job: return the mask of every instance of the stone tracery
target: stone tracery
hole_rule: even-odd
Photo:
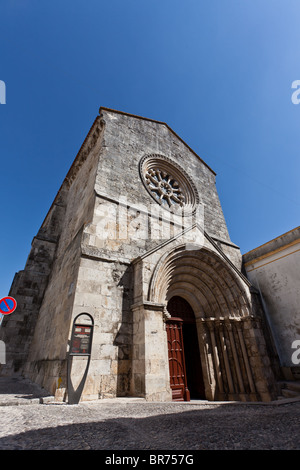
[[[154,200],[164,208],[172,212],[176,212],[184,210],[186,214],[194,211],[199,202],[199,198],[197,190],[194,184],[183,168],[169,158],[158,154],[151,154],[143,157],[140,162],[140,176],[147,190]]]
[[[183,206],[185,199],[184,195],[180,187],[178,182],[170,175],[163,171],[158,168],[148,170],[145,175],[145,179],[149,189],[154,194],[157,199],[163,203],[167,203],[170,208],[172,204],[178,204],[181,206]]]

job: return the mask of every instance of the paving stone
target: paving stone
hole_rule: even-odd
[[[300,401],[288,400],[269,404],[257,403],[225,403],[198,401],[188,403],[170,402],[158,403],[135,399],[108,399],[91,402],[83,402],[76,405],[57,403],[24,405],[27,398],[23,398],[23,403],[16,406],[7,399],[7,406],[1,407],[0,450],[117,450],[121,451],[132,450],[176,450],[300,450],[299,436],[300,428]],[[4,381],[0,380],[1,386],[0,403],[5,399]],[[27,397],[30,391],[29,384],[20,382]],[[17,380],[14,384],[17,391]],[[6,391],[9,385],[7,381]]]

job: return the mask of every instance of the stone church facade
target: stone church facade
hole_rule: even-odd
[[[242,272],[242,258],[239,248],[230,239],[216,188],[216,173],[165,123],[101,107],[99,112],[33,242],[25,268],[16,274],[9,294],[19,302],[16,312],[5,317],[0,330],[0,338],[6,343],[6,365],[1,366],[0,375],[22,374],[44,387],[59,400],[67,400],[72,391],[80,388],[81,400],[126,396],[141,397],[158,401],[200,399],[217,400],[268,401],[276,397],[277,358],[257,292]],[[85,327],[90,320],[93,333],[90,355],[70,355],[74,319]]]

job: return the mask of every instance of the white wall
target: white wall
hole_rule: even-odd
[[[274,240],[264,250],[252,251],[244,256],[245,267],[249,280],[261,293],[266,313],[268,318],[282,366],[285,367],[292,367],[299,364],[292,361],[292,356],[295,351],[292,347],[292,343],[296,340],[300,340],[300,239],[293,240],[284,245],[282,237],[278,241]],[[255,254],[261,255],[255,258]],[[253,259],[249,260],[250,254]]]

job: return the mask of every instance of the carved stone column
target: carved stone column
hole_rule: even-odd
[[[210,335],[209,330],[206,325],[206,318],[199,318],[197,321],[198,337],[200,353],[203,375],[205,390],[205,395],[208,400],[214,400],[215,398],[216,382],[214,368],[214,364],[211,349]]]
[[[214,323],[214,319],[207,319],[206,322],[207,325],[209,330],[213,356],[214,364],[215,375],[217,386],[216,397],[219,399],[224,399],[224,388],[223,384],[222,375],[218,350],[215,333]]]
[[[234,385],[231,372],[230,364],[228,356],[227,348],[226,343],[224,332],[224,320],[219,322],[219,334],[222,350],[224,361],[226,373],[228,389],[228,399],[231,400],[235,400],[236,398]]]
[[[239,396],[242,401],[247,401],[247,398],[245,392],[245,388],[242,373],[236,348],[235,340],[233,332],[233,327],[232,320],[228,318],[225,321],[225,325],[227,329],[230,342],[230,345],[233,357],[235,369],[235,371],[237,378],[239,389]]]
[[[253,380],[252,373],[246,348],[243,333],[243,328],[242,330],[243,323],[240,321],[236,323],[239,340],[242,352],[244,362],[246,370],[250,391],[250,399],[253,401],[257,401],[258,397],[257,396],[255,385]]]

